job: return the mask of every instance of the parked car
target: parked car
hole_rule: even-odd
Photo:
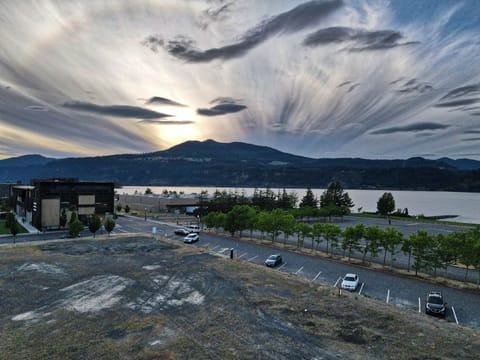
[[[344,289],[352,291],[355,291],[358,286],[359,282],[359,278],[357,274],[349,273],[345,275],[341,283],[341,288]]]
[[[189,225],[187,229],[191,233],[198,233],[200,232],[200,228],[199,225]]]
[[[184,235],[184,236],[189,234],[192,232],[190,231],[189,230],[184,228],[179,228],[181,229],[176,229],[174,232],[175,234],[180,235]]]
[[[426,302],[425,305],[425,310],[426,314],[433,315],[437,315],[443,317],[445,317],[446,313],[446,303],[443,296],[441,292],[437,291],[430,291],[427,296]]]
[[[265,261],[265,265],[269,267],[273,267],[283,262],[282,257],[281,255],[277,254],[271,254]]]
[[[184,238],[184,243],[191,243],[199,241],[199,235],[196,233],[191,233]]]

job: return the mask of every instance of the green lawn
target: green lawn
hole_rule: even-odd
[[[9,234],[10,234],[10,229],[6,228],[5,225],[5,220],[0,220],[0,235]],[[27,233],[27,231],[19,222],[19,226],[20,230],[19,233]]]

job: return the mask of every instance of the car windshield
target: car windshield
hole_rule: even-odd
[[[437,304],[441,305],[442,303],[443,305],[443,301],[441,297],[437,296],[429,296],[428,301],[428,303]]]
[[[269,256],[268,260],[276,260],[277,259],[277,255],[273,255]]]
[[[347,276],[343,279],[346,281],[353,281],[351,282],[355,281],[355,278],[351,276]]]

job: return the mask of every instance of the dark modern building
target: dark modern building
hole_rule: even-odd
[[[16,214],[40,230],[57,229],[60,227],[60,216],[64,209],[69,219],[72,212],[76,212],[80,220],[84,220],[90,215],[95,213],[101,216],[114,213],[114,182],[90,182],[78,181],[78,179],[34,179],[27,185],[18,184],[12,186],[12,190]]]

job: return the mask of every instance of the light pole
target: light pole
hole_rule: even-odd
[[[144,215],[145,213],[145,221],[147,221],[147,208],[145,207],[144,211],[145,211]]]

